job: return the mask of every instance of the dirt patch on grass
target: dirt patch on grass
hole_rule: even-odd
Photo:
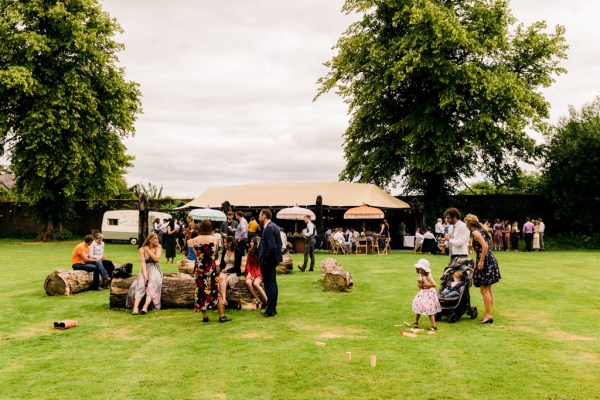
[[[548,337],[555,339],[571,341],[595,341],[599,340],[597,338],[578,335],[573,334],[558,330],[556,330],[548,332]]]
[[[101,340],[107,340],[117,338],[120,340],[128,341],[134,341],[140,339],[133,334],[131,329],[123,327],[115,330],[111,329],[105,329],[95,334],[95,337]]]
[[[234,336],[234,338],[249,339],[273,339],[274,337],[273,335],[269,335],[259,332],[247,332],[240,335]]]
[[[26,327],[22,330],[9,335],[5,335],[2,339],[26,339],[35,337],[40,336],[45,336],[52,333],[52,331],[56,331],[53,327],[53,322],[48,323],[42,322],[41,323],[30,325]]]
[[[339,338],[354,339],[363,337],[360,334],[364,332],[364,331],[352,328],[345,327],[341,327],[335,331],[326,331],[317,336],[326,339],[335,339]]]
[[[386,274],[397,273],[397,271],[389,269],[371,269],[370,268],[369,273],[373,273]]]

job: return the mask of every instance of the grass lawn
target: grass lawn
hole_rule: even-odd
[[[453,325],[442,320],[436,337],[420,333],[417,338],[400,337],[398,324],[415,320],[410,307],[417,288],[414,265],[420,256],[405,252],[384,256],[335,256],[353,276],[355,285],[350,293],[323,292],[320,274],[295,271],[291,275],[277,277],[280,291],[277,318],[259,319],[256,312],[232,310],[226,312],[234,321],[219,325],[215,312],[210,314],[211,324],[201,324],[201,315],[186,309],[166,309],[143,316],[132,316],[130,309],[111,310],[108,306],[109,292],[86,292],[67,297],[49,297],[42,288],[45,277],[56,268],[68,268],[74,242],[44,244],[0,239],[0,399],[79,399],[83,398],[152,399],[398,399],[410,398],[483,399],[600,399],[600,295],[600,251],[549,251],[541,253],[497,253],[503,279],[495,287],[494,325],[482,325],[466,316]],[[140,272],[136,246],[121,244],[106,244],[107,257],[119,263],[134,262],[134,273]],[[447,262],[446,256],[428,256],[437,280]],[[64,319],[76,319],[80,326],[66,331],[54,330],[52,322]],[[472,303],[482,311],[483,304],[478,288],[471,288]],[[164,273],[176,271],[176,266],[163,264]],[[369,364],[372,354],[378,358],[375,369]],[[317,262],[330,255],[322,252],[317,257]],[[345,360],[345,352],[352,352],[351,362]],[[422,327],[429,327],[427,318],[421,320]],[[325,347],[315,346],[316,341],[327,343]],[[294,255],[296,265],[302,255]]]

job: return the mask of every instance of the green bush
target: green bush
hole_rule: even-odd
[[[559,234],[555,236],[548,237],[544,237],[545,247],[548,249],[556,250],[579,249],[600,249],[600,233],[584,234],[579,234],[569,233],[567,234]]]
[[[63,229],[59,230],[54,231],[54,239],[58,241],[63,241],[72,240],[78,237],[71,231],[67,229]]]

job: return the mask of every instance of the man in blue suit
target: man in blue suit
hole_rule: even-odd
[[[276,279],[276,267],[283,260],[282,255],[282,246],[279,227],[275,223],[271,221],[272,215],[270,209],[262,209],[259,215],[259,220],[263,227],[263,232],[259,247],[258,257],[259,257],[260,268],[267,297],[267,305],[265,311],[259,315],[262,317],[272,317],[277,314],[276,307],[277,304],[278,290]]]

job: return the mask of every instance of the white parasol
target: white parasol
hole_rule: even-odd
[[[202,208],[196,209],[190,211],[189,215],[195,220],[203,220],[207,219],[213,222],[219,222],[226,221],[227,219],[226,215],[221,211],[208,208]]]
[[[277,219],[293,220],[297,221],[299,220],[303,220],[306,215],[309,215],[314,221],[316,218],[315,213],[308,209],[299,207],[297,205],[293,206],[295,207],[285,208],[279,211],[276,215]],[[296,233],[297,230],[297,222],[294,229]]]
[[[313,220],[316,219],[315,213],[308,209],[299,207],[297,205],[289,208],[285,208],[279,211],[276,215],[277,219],[294,220],[303,220],[306,215],[309,215]]]

